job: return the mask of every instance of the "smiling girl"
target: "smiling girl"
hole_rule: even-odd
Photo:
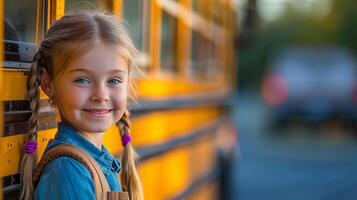
[[[28,84],[30,103],[32,114],[30,120],[31,127],[28,140],[25,144],[25,153],[21,165],[22,178],[21,199],[96,199],[96,189],[92,175],[86,167],[79,161],[67,156],[61,156],[50,161],[41,172],[39,180],[33,185],[32,179],[35,160],[39,107],[39,86],[49,97],[50,103],[58,109],[61,120],[55,137],[47,146],[44,155],[58,145],[64,144],[78,147],[95,160],[104,175],[111,192],[117,192],[128,191],[130,199],[135,200],[143,199],[141,184],[135,168],[136,155],[130,143],[130,125],[128,116],[127,103],[131,89],[130,71],[133,67],[133,59],[137,52],[126,30],[121,22],[113,16],[99,13],[80,12],[74,14],[66,15],[52,25],[46,34],[35,55]],[[119,127],[123,144],[122,159],[121,163],[108,152],[102,143],[104,132],[115,124]],[[121,171],[121,185],[118,178],[119,171]]]

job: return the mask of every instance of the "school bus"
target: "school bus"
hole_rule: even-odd
[[[136,61],[142,72],[137,81],[137,99],[135,103],[130,104],[133,144],[140,157],[138,168],[143,184],[145,199],[220,199],[221,184],[219,162],[222,149],[226,152],[232,151],[232,140],[235,141],[235,130],[225,128],[232,124],[230,119],[231,97],[235,90],[236,72],[234,55],[235,21],[235,1],[231,0],[17,0],[5,1],[1,0],[0,5],[0,18],[5,22],[0,25],[0,34],[3,39],[4,45],[0,47],[0,55],[3,65],[0,71],[0,113],[0,177],[3,183],[0,189],[0,199],[18,199],[19,187],[19,165],[23,152],[23,145],[29,125],[28,120],[31,114],[26,93],[26,84],[33,55],[45,32],[53,22],[68,12],[79,10],[106,10],[126,21],[140,54]],[[41,99],[37,154],[40,159],[49,139],[55,136],[58,117],[49,105],[47,96],[41,92]],[[120,155],[121,148],[120,137],[116,128],[112,127],[104,135],[104,144],[113,155]]]

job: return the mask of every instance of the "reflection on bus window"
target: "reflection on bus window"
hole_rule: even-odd
[[[132,37],[133,37],[135,44],[135,45],[140,51],[142,48],[142,32],[143,34],[142,25],[142,18],[143,4],[142,0],[131,0],[129,1],[124,1],[123,8],[122,8],[124,19],[128,22],[128,26]]]
[[[207,78],[213,75],[217,75],[217,67],[214,51],[214,46],[212,42],[208,40],[198,33],[194,31],[192,31],[191,56],[191,62],[190,75],[196,77]]]
[[[177,66],[176,68],[177,62],[177,19],[171,16],[165,12],[163,12],[162,19],[162,23],[161,44],[161,65],[162,71],[167,72],[176,72],[177,70]]]
[[[149,31],[150,33],[148,24],[150,23],[150,2],[146,0],[128,0],[123,2],[122,15],[124,20],[127,22],[127,26],[129,30],[134,41],[135,45],[140,52],[140,54],[136,57],[135,62],[136,66],[138,66],[142,72],[147,72],[149,69],[149,60],[148,56],[149,48],[149,37],[150,39]]]
[[[204,37],[199,33],[195,31],[192,31],[191,54],[191,60],[190,75],[194,77],[207,78],[216,75],[218,67],[216,62],[215,55],[214,51],[215,51],[213,42]],[[212,4],[212,0],[207,1],[201,0],[193,0],[192,5],[193,11],[198,15],[202,17],[208,21],[212,20],[212,16],[215,8]]]
[[[36,22],[37,0],[25,0],[27,1],[19,0],[4,1],[5,7],[5,25],[4,23],[5,32],[4,30],[5,40],[12,40],[33,43],[35,43],[36,39]]]
[[[78,10],[83,10],[94,11],[101,10],[108,11],[112,11],[112,1],[108,0],[66,0],[65,5],[65,12],[67,13],[72,12]]]

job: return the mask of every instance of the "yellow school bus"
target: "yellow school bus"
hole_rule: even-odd
[[[126,21],[137,47],[141,53],[136,61],[142,72],[137,81],[137,100],[130,105],[133,143],[140,157],[138,168],[143,183],[145,199],[220,199],[221,184],[219,154],[224,148],[223,155],[232,150],[232,137],[235,142],[235,131],[224,127],[230,127],[231,96],[235,90],[236,72],[234,55],[235,21],[235,0],[17,0],[5,1],[1,0],[0,5],[0,18],[5,22],[0,25],[0,34],[4,43],[0,48],[0,55],[3,65],[0,71],[0,113],[0,177],[3,183],[0,189],[0,199],[17,199],[19,191],[19,165],[23,152],[23,145],[29,125],[28,120],[31,114],[26,93],[26,84],[33,55],[39,42],[50,25],[66,13],[78,10],[106,10]],[[42,155],[47,142],[55,135],[58,117],[49,105],[47,96],[41,92],[41,99],[38,141],[38,158]],[[120,155],[121,147],[120,137],[116,128],[112,127],[104,135],[104,144],[113,155]]]

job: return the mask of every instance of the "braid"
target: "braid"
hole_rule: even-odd
[[[36,135],[38,127],[38,125],[37,121],[39,113],[39,109],[40,93],[39,88],[41,80],[40,69],[40,63],[42,59],[40,58],[42,57],[38,52],[35,57],[35,59],[34,63],[31,68],[30,74],[30,78],[28,82],[28,86],[30,103],[30,108],[32,112],[32,114],[30,118],[30,129],[29,134],[30,132],[30,138],[32,138]]]
[[[142,187],[140,179],[137,171],[135,166],[135,162],[138,158],[138,157],[131,144],[129,142],[124,148],[122,154],[122,170],[120,179],[124,190],[128,191],[130,199],[133,200],[143,200]],[[117,124],[118,128],[119,126],[120,133],[122,137],[125,135],[130,135],[130,128],[129,111],[127,109],[120,120]]]
[[[123,115],[119,122],[120,124],[119,123],[120,127],[119,125],[121,135],[130,135],[130,128],[131,124],[129,118],[130,114],[128,110],[125,110]]]
[[[39,108],[40,94],[39,88],[40,82],[40,70],[39,61],[41,58],[41,54],[37,53],[33,61],[30,72],[30,77],[27,82],[28,86],[28,92],[29,90],[28,96],[30,100],[31,117],[30,118],[30,127],[28,141],[36,142],[37,137]],[[28,200],[33,198],[34,188],[32,182],[32,176],[34,168],[36,163],[37,158],[36,153],[31,154],[25,153],[22,159],[20,168],[21,174],[21,190],[20,199]]]

